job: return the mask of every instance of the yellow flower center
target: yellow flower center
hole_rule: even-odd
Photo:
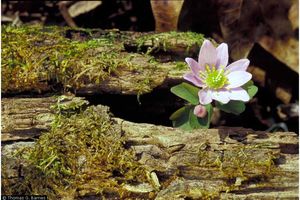
[[[199,78],[204,81],[208,88],[215,89],[219,89],[224,87],[228,82],[228,80],[225,73],[224,67],[220,67],[220,69],[216,70],[215,66],[210,67],[208,64],[206,64],[205,69],[205,71],[200,71]]]

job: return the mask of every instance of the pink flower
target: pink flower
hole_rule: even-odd
[[[200,105],[196,105],[198,106],[195,106],[194,110],[194,114],[198,117],[202,118],[206,116],[207,115],[207,111],[205,107],[206,106]]]
[[[184,75],[184,79],[185,79],[191,82],[195,85],[202,88],[198,93],[199,97],[200,104],[205,105],[210,103],[214,100],[218,101],[224,104],[228,103],[231,100],[249,101],[250,98],[248,94],[241,86],[248,82],[252,77],[251,73],[245,72],[250,63],[248,59],[242,59],[235,62],[227,66],[228,62],[228,48],[227,44],[223,43],[216,48],[213,45],[209,40],[205,40],[202,45],[199,54],[198,62],[191,58],[186,58],[185,60],[188,64],[192,71]]]

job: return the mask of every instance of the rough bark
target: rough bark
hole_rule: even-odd
[[[22,92],[49,92],[66,90],[70,90],[82,95],[89,95],[102,93],[117,94],[125,94],[138,95],[148,93],[155,88],[167,88],[185,80],[181,77],[189,70],[187,66],[173,61],[180,61],[184,62],[184,57],[192,57],[196,58],[200,48],[201,41],[195,41],[205,39],[199,35],[194,37],[188,37],[173,33],[164,35],[159,35],[156,33],[145,33],[125,32],[113,30],[109,31],[97,30],[88,31],[83,29],[61,29],[61,35],[65,35],[65,39],[70,39],[70,41],[87,41],[91,39],[107,40],[110,35],[114,35],[113,40],[109,45],[99,46],[90,53],[91,60],[97,55],[104,52],[108,53],[115,52],[119,54],[118,58],[114,58],[113,62],[119,59],[130,59],[124,63],[120,64],[115,71],[106,76],[99,79],[91,76],[101,76],[97,64],[94,66],[88,63],[89,69],[85,69],[85,66],[80,66],[76,70],[72,62],[68,70],[61,73],[71,74],[70,77],[62,78],[67,80],[56,80],[60,74],[59,70],[51,71],[52,68],[48,66],[38,66],[34,65],[38,72],[28,72],[24,73],[23,70],[11,72],[12,68],[2,63],[2,80],[15,79],[7,82],[3,81],[2,93],[7,94],[14,94]],[[281,82],[267,86],[273,94],[285,103],[289,103],[292,95],[291,87],[294,86],[289,82],[283,84]],[[40,48],[53,45],[51,40],[51,36],[47,36],[49,40],[42,41],[39,39],[34,43],[29,45],[40,45]],[[40,54],[32,50],[33,51],[25,54],[33,54],[34,60],[39,60],[41,64],[45,56],[44,52]],[[261,83],[266,81],[261,79],[260,74],[253,73],[254,79]],[[56,42],[54,46],[45,50],[50,55],[47,51],[50,51],[56,48]],[[24,77],[34,78],[34,80],[22,80]],[[107,70],[111,67],[112,63],[108,62]],[[10,47],[4,43],[4,48],[9,49]],[[52,40],[56,40],[57,35],[54,35]],[[35,61],[26,61],[24,64],[30,63]],[[157,63],[151,63],[150,60],[155,60]],[[18,62],[23,62],[24,56]],[[87,51],[86,55],[81,56],[85,56],[91,51]],[[128,64],[134,67],[125,66]],[[152,50],[146,54],[149,49]],[[29,84],[30,81],[34,84]],[[4,33],[9,35],[11,33]],[[54,59],[49,57],[48,59]]]
[[[124,188],[137,194],[143,194],[151,192],[155,194],[153,198],[158,199],[266,199],[298,199],[298,135],[291,132],[283,132],[269,133],[240,128],[230,128],[198,130],[187,132],[175,128],[130,122],[119,118],[111,118],[112,122],[118,126],[121,134],[126,138],[126,146],[133,149],[138,160],[150,173],[154,186],[145,185],[124,185]],[[11,181],[20,179],[20,163],[14,161],[13,151],[23,146],[32,146],[35,142],[21,140],[30,140],[39,136],[42,131],[48,130],[54,115],[50,108],[56,101],[56,97],[38,98],[2,99],[2,143],[2,160],[2,168],[7,175],[2,181]],[[80,98],[70,98],[63,101],[64,105],[82,101]],[[108,110],[106,106],[98,106],[98,108]]]
[[[182,75],[188,71],[188,67],[178,67],[174,61],[180,59],[182,62],[186,56],[191,56],[196,55],[199,50],[200,44],[204,37],[199,34],[190,35],[183,33],[163,33],[160,35],[156,33],[145,33],[123,32],[115,30],[108,31],[98,30],[68,29],[48,27],[47,33],[43,32],[43,28],[35,28],[29,27],[24,30],[19,30],[18,37],[14,37],[14,32],[6,31],[6,35],[2,35],[6,45],[4,58],[10,59],[13,54],[20,54],[20,58],[13,58],[10,62],[2,63],[2,77],[5,83],[1,92],[5,94],[17,94],[21,92],[51,92],[64,89],[69,89],[79,94],[92,94],[99,93],[122,94],[141,94],[150,92],[153,88],[160,87],[167,87],[172,80],[182,80]],[[25,52],[19,52],[18,47],[12,47],[12,43],[18,43],[18,40],[27,41],[22,44]],[[19,68],[19,63],[27,65],[30,71]],[[71,48],[74,59],[65,54]],[[59,52],[53,52],[53,50],[58,48],[66,48]],[[39,48],[28,48],[28,46],[36,46],[37,42]],[[56,65],[46,60],[56,60]],[[74,47],[67,44],[75,41]],[[38,61],[40,65],[32,64]],[[67,65],[59,64],[64,61]],[[60,78],[61,72],[65,77]],[[39,52],[44,47],[45,51]],[[87,48],[83,51],[79,48]],[[26,57],[29,53],[32,57]],[[152,53],[145,53],[150,50]],[[45,37],[48,39],[41,41]],[[78,56],[81,60],[76,60]],[[58,88],[57,85],[64,86]],[[94,42],[98,44],[89,44]],[[45,60],[45,52],[47,56]],[[163,56],[157,56],[159,54]]]
[[[56,98],[52,97],[46,98],[17,98],[9,99],[5,98],[1,100],[2,102],[2,113],[1,117],[2,125],[1,140],[2,142],[32,139],[39,136],[42,131],[46,131],[50,128],[50,124],[53,119],[53,114],[50,107],[56,103]]]
[[[240,128],[226,128],[202,130],[197,130],[188,132],[168,127],[134,123],[118,118],[110,118],[111,122],[117,127],[119,134],[126,138],[125,146],[134,150],[136,159],[148,170],[153,184],[128,185],[122,185],[125,189],[139,196],[145,195],[152,199],[298,199],[298,137],[296,133],[286,132],[269,133]],[[121,94],[141,94],[149,92],[154,88],[169,88],[179,82],[183,81],[182,76],[188,69],[171,61],[198,54],[199,46],[174,38],[164,38],[157,42],[155,38],[148,39],[141,44],[137,42],[138,38],[145,34],[113,31],[108,32],[96,30],[90,32],[90,36],[85,37],[86,32],[82,30],[67,30],[65,34],[72,40],[85,40],[89,37],[96,38],[102,38],[110,34],[115,34],[114,38],[124,40],[97,49],[92,55],[105,51],[110,52],[110,47],[119,52],[120,58],[129,58],[130,66],[118,66],[118,70],[111,73],[101,81],[85,78],[98,72],[96,66],[85,69],[70,70],[74,82],[81,80],[84,84],[74,87],[66,82],[57,82],[53,85],[53,81],[41,79],[40,85],[29,85],[26,92],[34,90],[48,92],[53,90],[55,84],[62,84],[64,88],[72,88],[79,94],[90,95],[98,93]],[[2,98],[2,182],[6,186],[23,178],[22,169],[23,161],[17,161],[14,152],[24,146],[31,147],[35,144],[34,140],[38,138],[44,132],[48,131],[55,116],[55,111],[50,107],[57,106],[57,97],[47,97],[43,98]],[[79,105],[80,107],[87,106],[87,102],[78,97],[69,97],[60,101],[60,109],[67,109]],[[87,198],[94,199],[96,194],[79,191]],[[152,57],[144,52],[152,48]],[[105,106],[98,106],[97,109],[108,110]],[[14,94],[21,91],[6,90]],[[148,62],[155,57],[155,64]],[[50,44],[49,40],[45,40],[46,45]],[[152,36],[152,32],[144,35]],[[37,45],[41,45],[42,42],[38,41]],[[43,51],[41,56],[45,56]],[[187,55],[187,46],[189,50]]]

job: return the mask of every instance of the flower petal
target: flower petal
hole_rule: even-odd
[[[238,100],[246,102],[250,100],[250,98],[248,94],[243,88],[239,87],[237,88],[233,88],[235,89],[230,90],[230,94],[229,98],[232,100]]]
[[[207,115],[207,111],[205,107],[206,106],[201,105],[197,105],[196,107],[195,105],[194,112],[192,113],[198,117],[202,118],[206,116]]]
[[[204,105],[208,104],[212,102],[211,94],[211,90],[203,90],[205,89],[201,90],[198,92],[199,100],[200,104]]]
[[[212,91],[212,99],[213,99],[220,102],[224,104],[228,103],[230,100],[229,95],[230,97],[229,92],[228,90],[219,90],[217,91]]]
[[[204,68],[199,66],[199,65],[194,59],[190,58],[185,58],[185,60],[194,74],[197,75],[198,75],[200,70],[204,70]]]
[[[217,54],[217,59],[216,66],[217,70],[220,66],[226,67],[228,63],[228,45],[226,43],[222,43],[216,48]]]
[[[198,62],[201,67],[205,67],[206,64],[209,64],[210,66],[214,66],[216,65],[217,57],[217,53],[216,49],[213,45],[209,40],[205,40],[202,45],[199,53]]]
[[[249,66],[250,62],[248,59],[241,59],[232,63],[226,67],[226,71],[231,71],[229,72],[238,71],[246,71],[247,67]]]
[[[241,86],[248,82],[252,77],[253,76],[249,73],[244,71],[234,71],[227,75],[228,80],[229,84],[226,86],[228,89],[240,87]]]
[[[183,78],[188,81],[199,87],[203,87],[204,85],[204,83],[193,74],[195,73],[188,73],[184,75]]]

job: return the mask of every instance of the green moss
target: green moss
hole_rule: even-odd
[[[122,188],[122,184],[132,184],[144,182],[148,182],[146,170],[136,161],[133,152],[124,148],[124,140],[119,129],[111,123],[110,118],[103,108],[91,106],[84,111],[80,111],[81,106],[85,103],[79,101],[76,103],[62,106],[65,97],[59,99],[56,109],[57,114],[50,131],[42,135],[36,142],[34,147],[22,152],[24,158],[27,166],[24,170],[24,181],[19,182],[13,194],[40,194],[47,195],[51,199],[66,198],[68,197],[72,199],[79,196],[96,194],[104,196],[112,194],[118,198],[127,195],[125,190]],[[63,112],[62,111],[77,109],[77,113]]]
[[[186,63],[182,61],[179,61],[175,62],[175,67],[176,65],[175,69],[179,71],[183,70],[187,70],[188,68],[187,63]]]
[[[124,71],[138,72],[140,74],[151,74],[152,70],[155,70],[157,63],[153,57],[139,54],[124,52],[124,47],[123,40],[128,39],[126,33],[122,34],[113,30],[106,32],[102,32],[86,29],[75,29],[55,27],[27,26],[17,27],[4,26],[1,37],[3,43],[2,56],[3,60],[2,65],[2,92],[7,93],[11,92],[16,93],[26,91],[35,91],[39,92],[52,90],[62,86],[64,90],[72,89],[76,90],[90,84],[97,85],[110,76],[117,76]],[[152,88],[149,76],[147,80],[138,81],[135,90],[136,94],[141,94],[151,91]],[[71,39],[67,38],[66,35],[73,38]],[[80,37],[82,33],[85,37]]]
[[[66,88],[71,87],[75,89],[85,84],[92,82],[98,83],[103,80],[112,73],[116,72],[118,67],[129,67],[133,64],[128,62],[128,55],[118,53],[124,48],[123,45],[114,40],[116,36],[111,34],[107,34],[95,39],[90,39],[82,41],[71,40],[65,37],[67,28],[32,26],[17,27],[3,26],[2,36],[2,92],[42,91],[49,90],[50,85],[61,84]]]
[[[198,50],[205,38],[202,34],[200,34],[192,32],[179,32],[171,31],[173,32],[168,32],[153,34],[149,34],[143,35],[137,38],[136,40],[138,48],[138,50],[141,50],[141,47],[145,47],[144,46],[148,47],[147,52],[148,53],[153,53],[161,50],[166,52],[167,51],[175,50],[175,51],[181,48],[182,48],[188,53],[192,47],[196,47],[198,52]]]
[[[76,29],[56,27],[28,26],[16,27],[4,26],[1,36],[2,40],[2,93],[17,93],[27,91],[33,91],[38,92],[58,90],[76,90],[84,87],[90,84],[95,85],[99,84],[110,76],[118,77],[118,74],[128,70],[143,75],[150,75],[148,79],[136,81],[137,85],[133,90],[138,95],[151,91],[153,87],[152,82],[155,83],[155,77],[151,76],[153,71],[158,63],[152,56],[125,52],[125,42],[133,43],[140,48],[148,45],[150,53],[159,50],[175,52],[175,54],[182,56],[182,51],[186,52],[195,47],[197,52],[204,39],[203,35],[190,32],[174,32],[154,34],[144,34],[141,36],[133,36],[128,33],[122,33],[113,30],[109,31],[103,31],[88,29]],[[134,59],[139,56],[144,58]]]

